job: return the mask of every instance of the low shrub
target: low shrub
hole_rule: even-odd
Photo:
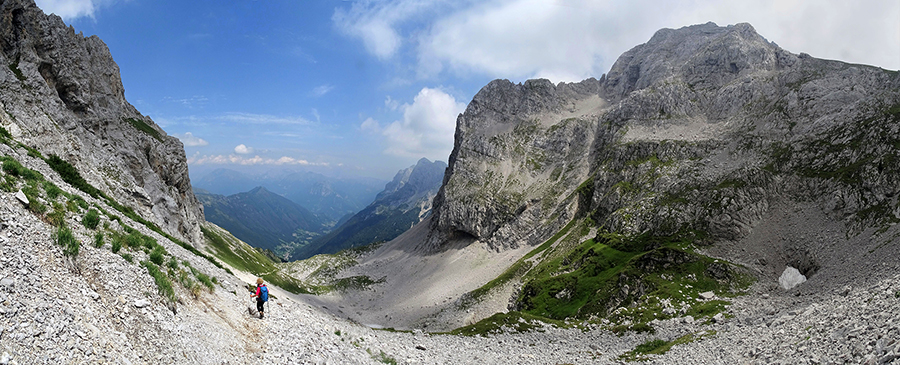
[[[123,246],[123,241],[122,237],[118,236],[114,236],[112,239],[111,250],[114,253],[118,253],[121,249]]]
[[[164,258],[165,252],[164,248],[161,246],[156,246],[149,255],[151,262],[159,266],[162,266],[164,262]]]
[[[50,224],[57,227],[61,227],[65,224],[66,210],[65,206],[62,204],[54,201],[53,206],[53,211],[46,216]]]
[[[104,237],[103,233],[99,231],[95,233],[94,238],[94,244],[96,248],[101,248],[104,244]]]
[[[63,253],[67,256],[74,257],[79,253],[80,245],[79,241],[75,238],[73,232],[68,227],[64,226],[60,226],[54,233],[53,237],[55,242],[63,248]]]
[[[87,211],[82,220],[83,225],[87,228],[92,230],[96,229],[99,224],[100,220],[100,216],[98,211],[94,209],[91,209]]]

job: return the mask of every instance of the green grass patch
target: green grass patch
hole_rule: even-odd
[[[163,142],[162,137],[159,132],[144,121],[140,119],[132,118],[123,118],[123,120],[127,122],[131,125],[138,130],[143,132],[149,135],[154,138],[160,142]]]
[[[614,320],[630,320],[634,323],[645,323],[657,318],[664,318],[661,298],[669,298],[677,302],[695,303],[699,292],[708,291],[724,293],[748,286],[753,281],[738,272],[735,266],[687,251],[687,247],[702,234],[690,233],[663,237],[645,235],[633,238],[602,232],[594,239],[586,241],[565,255],[546,260],[528,273],[517,301],[517,308],[530,314],[560,320],[572,318],[586,319],[596,315],[607,316]],[[725,302],[707,302],[692,309],[699,316],[710,316],[723,310]]]
[[[55,201],[52,205],[53,209],[47,216],[47,221],[52,225],[58,227],[65,225],[66,209],[64,205]]]
[[[157,245],[152,251],[149,255],[150,261],[159,266],[163,266],[165,259],[165,249],[161,246]]]
[[[519,332],[540,331],[547,324],[554,325],[560,327],[566,327],[565,322],[552,320],[547,318],[517,311],[512,311],[507,313],[497,313],[474,324],[458,328],[451,331],[450,334],[456,335],[473,336],[484,336],[502,333],[506,331]]]
[[[94,233],[94,246],[97,248],[101,248],[104,244],[104,235],[102,232],[98,231]]]
[[[18,67],[18,61],[11,63],[7,66],[14,74],[19,81],[23,82],[27,80],[27,79],[22,72]]]
[[[715,335],[717,331],[711,330],[687,334],[671,341],[667,341],[660,339],[652,339],[638,345],[634,349],[619,356],[620,360],[632,362],[635,361],[645,361],[650,360],[649,355],[661,355],[666,353],[674,346],[692,342]]]
[[[147,261],[141,261],[141,265],[147,268],[149,274],[153,277],[158,289],[159,294],[163,295],[169,302],[175,302],[176,298],[173,286],[171,281],[164,272],[160,270],[158,266],[151,262]]]
[[[274,262],[264,255],[255,250],[245,251],[238,253],[233,250],[237,247],[228,243],[225,238],[211,229],[201,225],[201,230],[208,246],[211,250],[216,258],[239,270],[245,271],[257,275],[276,270]]]

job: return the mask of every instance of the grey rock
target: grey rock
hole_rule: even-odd
[[[5,291],[10,292],[14,291],[15,281],[13,278],[3,278],[0,282],[0,287],[2,287]]]
[[[20,190],[18,190],[15,195],[15,198],[23,204],[27,206],[30,203],[29,200],[25,194]]]
[[[705,292],[699,293],[699,298],[703,300],[710,300],[714,298],[715,298],[715,296],[714,292],[710,291]]]
[[[134,302],[134,306],[137,308],[142,308],[147,307],[151,305],[151,303],[149,300],[145,299],[139,299]]]

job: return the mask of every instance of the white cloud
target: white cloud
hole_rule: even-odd
[[[180,139],[185,146],[194,147],[207,146],[209,143],[205,140],[201,138],[194,136],[191,132],[187,132],[183,134],[175,134],[173,135]]]
[[[332,17],[332,21],[340,31],[353,37],[361,38],[367,50],[378,58],[384,60],[391,58],[402,47],[404,37],[397,28],[414,18],[420,17],[424,13],[433,12],[437,8],[441,8],[454,1],[444,0],[412,0],[378,1],[363,0],[354,2],[349,9],[337,8]]]
[[[97,8],[98,2],[91,0],[35,0],[36,4],[47,14],[56,14],[65,20],[69,20],[87,16],[92,19]]]
[[[333,85],[329,84],[325,84],[314,88],[313,90],[313,94],[318,97],[320,97],[328,93],[334,89],[335,88]]]
[[[397,110],[399,106],[400,106],[399,101],[396,100],[391,98],[391,96],[386,96],[385,102],[384,103],[386,108],[387,108],[392,111],[393,111]]]
[[[235,155],[201,155],[198,153],[188,158],[189,165],[224,165],[228,164],[237,165],[272,165],[276,166],[287,165],[318,166],[328,166],[328,163],[314,163],[304,159],[299,159],[287,156],[283,156],[276,159],[263,157],[256,155],[252,157],[248,157]]]
[[[248,147],[243,144],[240,144],[234,148],[234,152],[238,154],[250,154],[254,152],[254,150],[252,147]]]
[[[285,117],[263,114],[241,113],[227,113],[217,118],[226,121],[251,124],[283,124],[306,125],[312,124],[312,122],[302,117]]]
[[[453,146],[453,138],[458,114],[464,111],[465,104],[457,102],[452,96],[438,89],[423,88],[414,99],[413,104],[405,104],[400,107],[403,111],[403,119],[396,121],[381,129],[375,121],[370,118],[363,122],[362,129],[379,130],[386,139],[388,147],[384,152],[391,155],[417,158],[424,157],[436,160],[443,160],[447,158]]]
[[[394,55],[405,41],[413,42],[418,76],[425,79],[448,73],[463,76],[474,74],[491,77],[517,79],[545,77],[555,81],[577,81],[590,76],[597,77],[606,72],[623,52],[646,41],[660,28],[675,28],[712,21],[722,26],[743,22],[750,22],[761,35],[794,53],[805,52],[817,57],[869,64],[890,69],[900,69],[900,2],[893,0],[869,0],[861,3],[836,0],[808,1],[801,0],[721,1],[695,0],[658,1],[652,0],[490,0],[475,2],[462,1],[452,6],[439,1],[396,0],[392,1],[354,3],[351,9],[336,11],[333,20],[345,33],[361,38],[373,55],[384,60]],[[364,33],[368,28],[378,28],[378,32]]]
[[[377,133],[381,133],[381,128],[378,122],[372,118],[370,117],[369,117],[361,123],[360,128],[361,130],[371,132]]]

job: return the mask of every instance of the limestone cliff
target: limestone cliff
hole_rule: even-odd
[[[4,111],[0,116],[0,124],[17,139],[47,155],[57,155],[76,167],[89,183],[148,219],[170,234],[191,242],[200,242],[199,223],[204,220],[201,206],[192,192],[182,143],[176,138],[169,136],[148,117],[141,115],[126,99],[118,68],[105,44],[97,36],[85,37],[66,26],[58,16],[45,14],[30,0],[5,0],[0,3],[0,60],[4,67],[0,68],[0,106]]]
[[[435,217],[426,249],[436,250],[456,239],[480,240],[498,249],[543,242],[579,212],[589,213],[605,230],[630,234],[652,233],[667,234],[683,229],[700,229],[719,239],[744,238],[773,202],[813,200],[855,229],[900,221],[899,187],[889,182],[898,178],[898,118],[900,79],[898,72],[793,54],[762,38],[748,23],[722,27],[710,23],[677,29],[661,29],[649,41],[626,52],[601,79],[555,85],[545,80],[531,80],[517,85],[501,79],[484,86],[457,120],[456,142],[442,188],[435,202]]]

